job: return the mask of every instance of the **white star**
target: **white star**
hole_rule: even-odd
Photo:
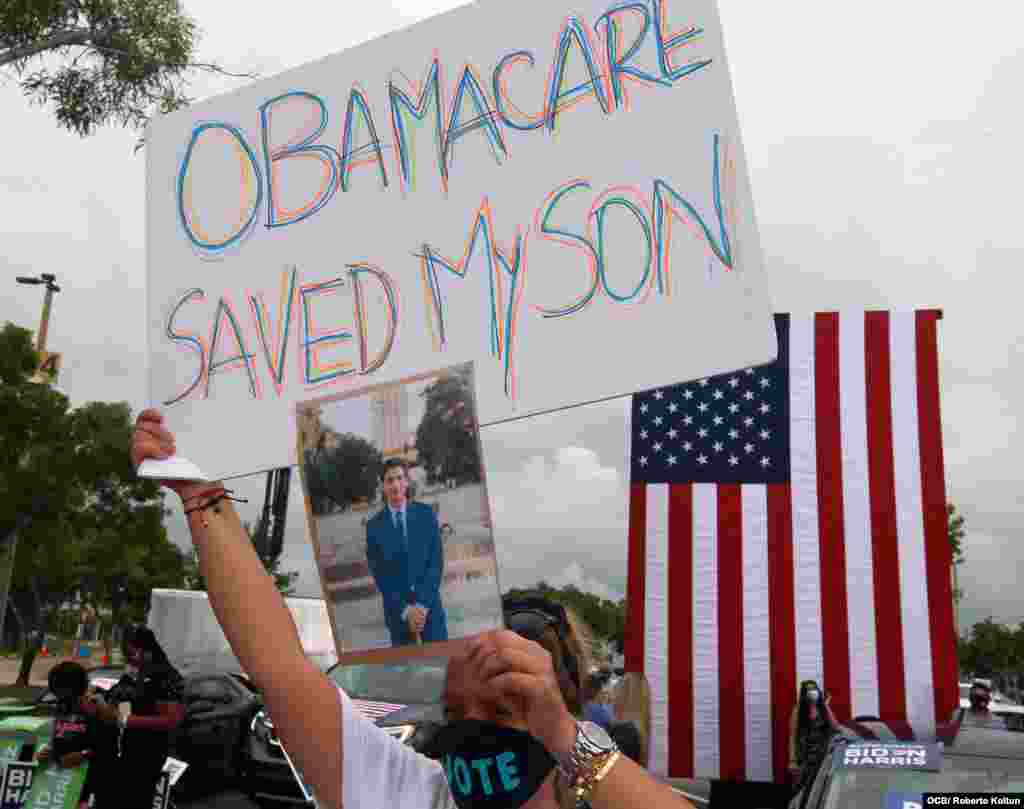
[[[683,443],[683,447],[684,451],[688,452],[692,450],[692,443],[688,441],[687,441]]]
[[[720,390],[716,389],[713,393],[713,396],[715,400],[719,400],[723,399],[724,395],[724,393]]]
[[[685,426],[689,426],[692,425],[693,420],[692,416],[686,415],[683,420]]]
[[[687,389],[683,391],[683,397],[688,400],[691,400],[693,397],[693,393],[691,390]]]
[[[754,370],[750,368],[748,368],[743,372],[747,375],[754,375]]]
[[[703,465],[707,464],[708,460],[708,459],[705,455],[701,454],[697,459],[699,464]]]
[[[770,413],[772,407],[766,403],[762,403],[759,409],[762,414]]]
[[[760,463],[762,467],[766,468],[771,465],[770,464],[770,460],[767,456],[763,456]]]
[[[735,429],[731,429],[728,434],[730,439],[736,440],[739,436],[739,431]]]
[[[724,420],[722,417],[716,415],[713,420],[715,426],[721,426]]]
[[[729,458],[729,462],[731,466],[735,466],[739,464],[739,460],[737,456],[732,454]]]
[[[708,384],[708,380],[706,379],[701,379],[698,384],[702,387],[706,387]]]
[[[677,430],[673,429],[672,429],[668,432],[668,436],[671,440],[676,438],[678,434]]]
[[[729,407],[729,412],[732,414],[736,414],[739,410],[739,405],[735,403],[731,403]]]
[[[748,416],[744,419],[744,423],[746,427],[750,427],[754,424],[754,420],[753,418]]]
[[[703,413],[707,411],[708,409],[708,404],[703,402],[701,402],[698,407],[698,410]]]
[[[734,389],[739,386],[739,382],[738,378],[734,377],[730,379],[728,384]]]
[[[760,432],[760,436],[762,440],[766,440],[770,439],[771,431],[766,429]]]
[[[668,408],[669,412],[674,414],[678,410],[678,406],[675,402],[671,402]]]
[[[762,378],[759,383],[762,388],[766,388],[770,387],[771,383],[769,379],[765,378]]]
[[[715,442],[713,445],[713,450],[716,452],[720,452],[722,451],[724,447],[722,443],[723,442]]]
[[[708,430],[706,428],[702,428],[698,430],[698,436],[701,438],[706,438],[708,434]]]
[[[748,391],[744,393],[744,398],[749,401],[750,400],[754,399],[754,395],[752,391]]]
[[[641,430],[640,435],[641,440],[646,440],[648,437],[648,432],[645,430]]]
[[[749,443],[747,443],[744,447],[744,451],[748,454],[749,454],[753,452],[755,448],[753,444]]]
[[[660,452],[662,448],[662,444],[660,442],[656,442],[653,446],[654,451],[656,452]]]
[[[668,459],[668,465],[672,466],[676,464],[677,462],[677,457],[673,455],[671,455]]]
[[[640,412],[645,415],[648,411],[648,406],[645,402],[645,404],[641,404],[640,408]]]
[[[657,400],[662,400],[664,395],[662,391],[659,390],[654,393],[654,398]]]
[[[645,457],[640,457],[639,462],[639,463],[642,467],[646,467],[648,464],[648,459]]]
[[[661,426],[663,419],[662,417],[658,416],[653,420],[655,425],[657,426]]]

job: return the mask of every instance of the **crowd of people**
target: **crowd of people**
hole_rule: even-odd
[[[170,734],[184,719],[183,678],[170,662],[151,630],[143,626],[130,628],[125,634],[122,645],[127,666],[125,675],[104,695],[89,687],[87,671],[78,662],[66,661],[53,668],[49,675],[49,687],[58,700],[51,746],[38,750],[37,757],[41,762],[53,761],[60,767],[77,767],[85,761],[90,762],[80,799],[80,806],[92,805],[97,809],[138,809],[151,806],[168,752]]]

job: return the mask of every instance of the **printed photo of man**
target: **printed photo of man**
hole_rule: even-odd
[[[444,567],[443,548],[438,521],[433,508],[428,505],[409,500],[409,476],[405,461],[393,458],[384,462],[382,477],[385,505],[366,525],[368,567],[382,598],[387,627],[394,647],[412,644],[448,640],[447,620],[440,593]]]

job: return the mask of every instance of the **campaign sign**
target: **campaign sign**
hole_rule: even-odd
[[[834,763],[837,768],[888,768],[938,771],[941,767],[941,755],[938,745],[932,744],[875,742],[849,744],[836,750],[834,754]]]
[[[12,761],[6,764],[0,784],[0,809],[21,809],[27,803],[32,787],[38,764]]]
[[[886,792],[883,809],[923,809],[924,805],[923,793],[899,792]]]

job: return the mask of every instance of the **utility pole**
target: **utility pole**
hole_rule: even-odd
[[[31,520],[31,515],[19,515],[17,526],[7,542],[0,545],[0,638],[2,638],[7,609],[7,604],[13,572],[18,533],[19,528],[26,527]],[[16,277],[17,283],[27,285],[45,285],[44,301],[36,344],[36,348],[42,361],[46,346],[54,294],[62,290],[56,283],[56,275],[45,273],[37,277]]]

